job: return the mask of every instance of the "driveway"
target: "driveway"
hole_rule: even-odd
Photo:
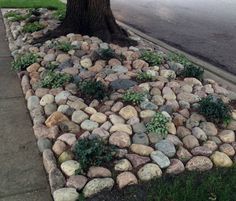
[[[236,75],[236,0],[111,0],[112,8],[117,19],[153,37],[163,41],[178,48],[209,62],[219,66],[223,69]]]

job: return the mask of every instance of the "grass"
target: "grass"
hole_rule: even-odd
[[[61,9],[65,7],[65,4],[64,4],[58,0],[0,0],[0,8],[42,8],[57,9]]]
[[[225,169],[215,169],[210,171],[204,172],[186,172],[181,175],[177,176],[165,176],[159,179],[154,180],[149,182],[142,185],[135,186],[131,186],[126,188],[122,191],[116,189],[110,192],[105,192],[93,198],[86,200],[89,201],[101,201],[99,200],[108,201],[236,201],[236,167]]]

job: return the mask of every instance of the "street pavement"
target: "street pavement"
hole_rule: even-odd
[[[111,0],[112,9],[117,19],[155,38],[163,41],[182,50],[213,64],[219,66],[223,69],[236,75],[236,0],[153,0]]]

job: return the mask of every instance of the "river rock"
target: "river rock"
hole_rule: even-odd
[[[170,165],[170,161],[169,158],[160,151],[155,151],[151,153],[151,157],[154,162],[161,168],[165,168],[169,166]]]
[[[145,165],[137,172],[138,176],[141,181],[148,181],[154,178],[161,177],[162,173],[162,172],[158,165],[151,163],[149,163]]]
[[[191,159],[190,159],[186,165],[186,169],[190,171],[204,171],[212,169],[213,165],[213,164],[209,158],[204,156],[196,156]]]
[[[130,172],[124,172],[118,175],[116,181],[117,179],[117,183],[120,189],[124,188],[126,186],[136,184],[138,183],[138,181],[134,174]]]

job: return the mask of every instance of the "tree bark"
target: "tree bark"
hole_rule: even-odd
[[[66,17],[62,23],[58,28],[47,34],[41,40],[57,37],[70,33],[79,33],[83,35],[95,36],[101,39],[106,42],[118,44],[122,46],[132,45],[136,45],[136,42],[128,38],[127,34],[122,28],[118,26],[113,15],[110,5],[110,0],[68,0],[67,5]]]

